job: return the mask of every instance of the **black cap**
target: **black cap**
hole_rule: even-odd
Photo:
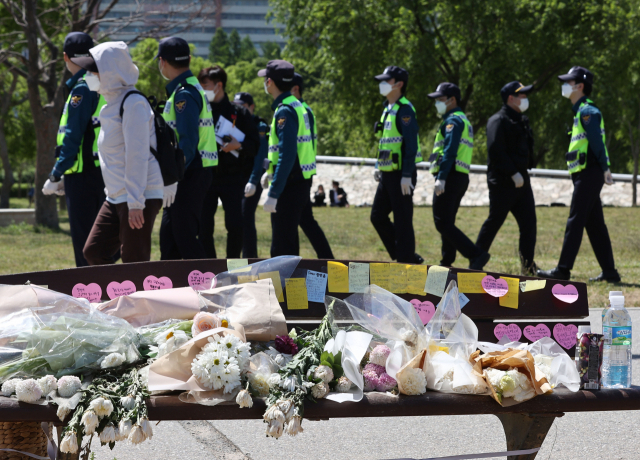
[[[373,77],[378,81],[386,81],[392,79],[399,81],[408,82],[408,72],[404,69],[400,67],[396,66],[389,66],[385,68],[384,73]]]
[[[505,103],[510,95],[527,94],[532,91],[534,85],[525,86],[521,83],[517,81],[514,81],[507,84],[501,89],[500,93],[502,98]]]
[[[444,96],[451,97],[455,97],[459,103],[461,98],[461,93],[459,87],[452,83],[444,82],[439,84],[435,92],[428,94],[428,97],[433,99],[438,98]]]
[[[283,60],[272,60],[267,63],[266,68],[259,71],[257,75],[260,77],[265,77],[270,78],[273,80],[285,82],[289,83],[293,81],[295,74],[293,65],[287,61]]]
[[[90,35],[83,32],[71,32],[66,36],[63,47],[63,52],[66,53],[69,58],[78,57],[87,57],[91,56],[89,50],[94,47],[94,42]]]
[[[575,66],[570,69],[568,73],[563,75],[558,76],[559,81],[569,81],[574,80],[578,83],[584,83],[593,84],[593,80],[594,76],[589,70],[583,67]]]
[[[302,93],[304,88],[303,83],[303,79],[302,77],[298,72],[294,73],[293,86],[298,86],[299,88],[300,93]]]
[[[90,54],[89,56],[75,57],[70,59],[73,63],[86,70],[95,73],[99,73],[97,65],[93,57]]]
[[[235,94],[233,102],[237,104],[245,104],[245,103],[250,106],[255,104],[253,98],[251,94],[247,92],[239,92]]]
[[[190,56],[190,48],[187,41],[178,37],[169,37],[162,39],[159,43],[158,52],[154,59],[161,57],[165,59],[179,62],[184,61],[187,63]]]

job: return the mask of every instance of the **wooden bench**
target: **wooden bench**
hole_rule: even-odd
[[[379,393],[367,393],[361,402],[340,404],[329,400],[322,400],[315,404],[309,403],[305,408],[305,418],[313,420],[326,420],[339,417],[377,417],[494,414],[501,420],[505,431],[508,450],[514,451],[540,448],[555,418],[563,416],[565,412],[640,410],[640,387],[622,390],[581,391],[573,393],[561,387],[551,394],[540,396],[519,405],[503,408],[488,396],[456,395],[428,391],[425,395],[395,397]],[[499,338],[494,333],[497,324],[516,324],[522,332],[526,326],[546,325],[553,335],[555,325],[589,325],[587,287],[583,282],[557,282],[550,280],[543,289],[519,294],[519,309],[500,307],[498,299],[487,294],[466,294],[470,301],[462,310],[477,323],[480,341],[496,342]],[[162,261],[89,267],[43,272],[35,272],[0,276],[0,284],[23,284],[27,282],[45,286],[53,290],[69,294],[77,283],[98,283],[106,298],[106,286],[113,281],[131,280],[139,291],[143,289],[143,280],[149,275],[170,277],[174,287],[188,286],[188,274],[195,270],[217,274],[227,271],[227,261],[223,259],[190,261]],[[261,419],[265,408],[264,401],[256,399],[253,408],[240,410],[236,404],[223,404],[211,407],[180,402],[177,396],[155,396],[148,403],[150,420],[210,420]],[[31,405],[0,397],[0,421],[40,421],[58,423],[55,407]],[[288,310],[286,300],[281,303],[288,325],[313,329],[324,315],[326,309],[322,303],[310,302],[307,310]],[[554,284],[573,284],[579,292],[578,300],[570,304],[556,299],[551,292]],[[327,273],[327,260],[302,259],[291,278],[304,278],[308,269]],[[436,306],[440,299],[436,296],[398,293],[405,300],[431,301]],[[465,269],[451,268],[448,281],[456,279],[458,273],[473,272]],[[536,452],[508,457],[520,460],[536,458]],[[352,294],[328,292],[327,294],[343,299]],[[524,281],[536,278],[504,275]],[[523,333],[519,341],[531,342]],[[565,350],[573,357],[574,346]],[[485,272],[497,278],[502,274]],[[250,264],[262,259],[249,259]],[[348,265],[348,260],[337,261]]]

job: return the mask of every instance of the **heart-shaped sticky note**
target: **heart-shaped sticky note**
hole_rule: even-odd
[[[521,338],[522,334],[520,327],[516,324],[512,323],[507,325],[500,323],[494,329],[494,334],[497,339],[500,340],[506,335],[510,341],[517,341]]]
[[[553,335],[556,341],[562,346],[566,349],[570,349],[576,345],[578,329],[576,325],[571,324],[567,325],[559,324],[555,324],[553,331]]]
[[[557,298],[563,302],[568,303],[572,303],[578,300],[579,295],[577,289],[574,285],[570,285],[564,286],[560,284],[555,284],[552,289],[552,294]]]
[[[206,290],[210,289],[215,288],[217,283],[215,275],[211,272],[202,273],[198,270],[193,270],[188,276],[188,283],[193,289],[198,290]]]
[[[507,294],[508,290],[509,290],[507,281],[500,278],[496,279],[490,275],[486,275],[482,280],[482,286],[485,292],[495,297],[502,297]]]
[[[523,332],[525,337],[531,341],[534,342],[544,337],[551,337],[551,332],[549,328],[544,324],[539,324],[535,326],[529,325],[525,327]]]
[[[107,289],[107,294],[111,300],[112,299],[125,295],[129,295],[136,292],[136,286],[132,281],[126,280],[121,283],[114,281],[108,284]]]
[[[93,303],[101,301],[102,295],[102,290],[100,286],[95,283],[91,283],[87,285],[81,283],[77,283],[72,289],[72,296],[76,298],[84,298],[88,300]]]
[[[423,323],[423,325],[426,325],[434,315],[436,310],[434,304],[429,301],[421,301],[417,299],[412,299],[410,302],[414,307]]]
[[[162,277],[158,278],[152,275],[150,275],[145,278],[143,282],[143,286],[145,291],[151,290],[170,289],[174,286],[173,285],[171,279],[167,277]]]

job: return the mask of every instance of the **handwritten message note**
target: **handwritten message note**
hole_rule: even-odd
[[[579,294],[576,287],[573,285],[568,285],[564,286],[560,284],[555,284],[552,289],[552,294],[557,298],[563,302],[568,303],[572,303],[578,300]]]
[[[101,301],[102,296],[102,290],[100,286],[96,283],[91,283],[87,285],[81,283],[77,283],[72,289],[72,296],[76,298],[84,298],[88,300],[92,303],[96,303]]]
[[[425,287],[427,276],[427,266],[423,265],[407,265],[407,285],[408,293],[418,295],[425,295],[424,287]]]
[[[215,275],[211,272],[202,273],[198,270],[194,270],[188,274],[188,284],[195,290],[207,290],[215,287],[217,283]]]
[[[526,280],[528,281],[524,281],[520,282],[520,290],[523,292],[528,292],[543,289],[546,287],[546,280]]]
[[[386,290],[389,290],[389,285],[390,263],[370,263],[370,283],[378,286]]]
[[[501,297],[505,295],[508,291],[509,287],[506,281],[502,278],[495,279],[492,275],[488,275],[482,279],[482,283],[483,289],[489,294],[494,297]]]
[[[137,291],[134,283],[130,280],[126,280],[121,283],[114,281],[108,284],[106,291],[110,299],[116,298],[120,296],[129,295]]]
[[[424,290],[429,294],[435,295],[439,297],[443,296],[446,287],[446,283],[449,273],[449,268],[438,266],[429,267],[426,281]]]
[[[328,287],[329,292],[338,293],[349,293],[349,268],[343,264],[338,262],[328,261]]]
[[[556,341],[562,346],[566,349],[570,349],[576,345],[577,339],[577,335],[578,329],[576,325],[570,324],[565,326],[565,325],[559,323],[554,326],[553,335]]]
[[[389,284],[389,291],[393,293],[407,293],[407,269],[408,265],[404,264],[396,263],[390,263]]]
[[[483,293],[485,292],[482,286],[482,281],[486,274],[487,273],[457,273],[458,282],[458,286],[459,292],[470,294]]]
[[[327,283],[328,275],[325,273],[308,270],[306,279],[307,295],[308,301],[313,302],[324,302],[325,295]]]
[[[173,285],[171,279],[165,276],[158,278],[152,275],[148,275],[143,282],[143,287],[145,291],[152,290],[169,289],[173,288]]]
[[[513,323],[506,325],[501,323],[495,326],[494,331],[494,335],[498,340],[502,340],[504,336],[507,336],[510,341],[517,341],[522,337],[522,332],[520,328],[517,324]]]
[[[284,302],[284,298],[282,284],[279,271],[274,271],[270,272],[264,272],[259,274],[259,279],[271,279],[273,283],[276,295],[279,302]]]
[[[369,276],[370,268],[368,263],[363,263],[349,262],[349,292],[354,293],[363,293],[369,284]]]
[[[499,305],[505,307],[516,309],[518,308],[519,294],[519,279],[512,278],[506,277],[501,277],[507,283],[508,287],[508,292],[503,296],[499,298]]]
[[[305,278],[290,278],[292,279],[286,279],[287,308],[291,310],[308,309],[307,291]]]

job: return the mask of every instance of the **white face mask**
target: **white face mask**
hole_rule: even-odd
[[[447,106],[445,102],[441,101],[436,101],[435,106],[438,114],[442,115],[446,113],[447,109]]]
[[[529,107],[529,102],[528,98],[523,98],[525,99],[520,99],[520,103],[519,108],[521,113],[524,113]]]
[[[216,94],[216,92],[212,90],[204,90],[206,97],[209,102],[213,102],[215,98]]]
[[[571,95],[574,91],[574,87],[568,83],[564,83],[561,88],[562,88],[562,96],[566,98],[570,98]]]
[[[266,79],[264,82],[264,89],[265,93],[269,95],[270,94],[268,90],[267,83]]]
[[[392,85],[385,81],[383,81],[379,83],[379,90],[381,95],[383,96],[387,96],[392,90],[393,89]]]
[[[159,64],[158,65],[159,71],[163,79],[169,81],[170,79],[165,76],[162,71],[162,61],[159,60]]]
[[[93,73],[89,72],[87,72],[85,76],[85,81],[90,91],[99,92],[100,88],[100,81],[97,75]]]

